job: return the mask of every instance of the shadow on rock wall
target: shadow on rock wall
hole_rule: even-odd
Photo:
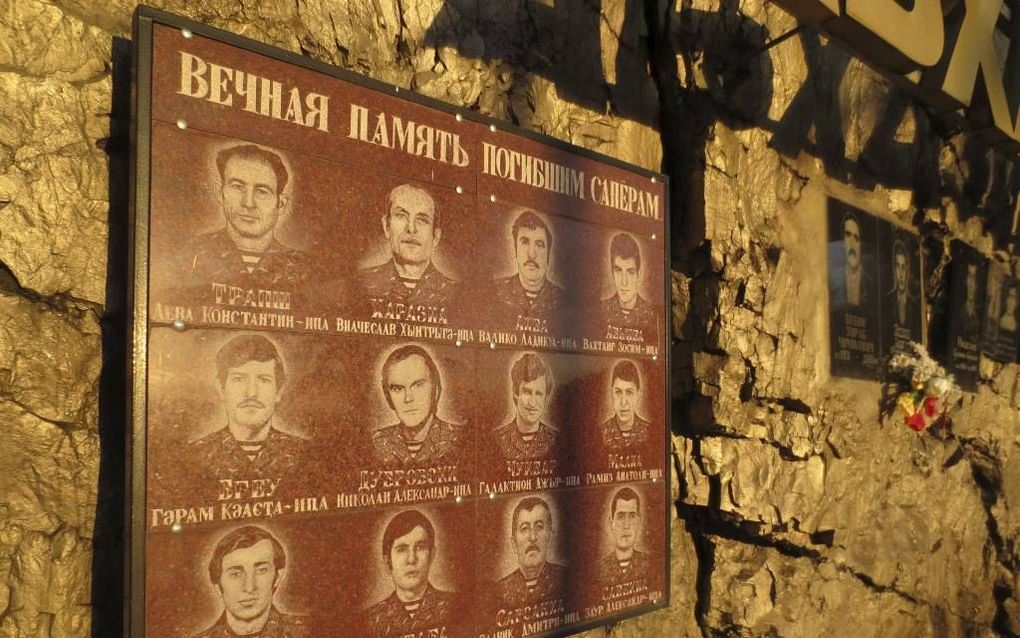
[[[103,361],[99,392],[99,422],[101,450],[92,570],[92,636],[116,636],[123,634],[124,591],[125,507],[129,492],[125,484],[126,418],[125,406],[128,327],[127,293],[128,289],[129,189],[129,148],[130,138],[132,45],[129,40],[117,37],[112,41],[112,88],[110,133],[103,146],[109,161],[109,234],[107,260],[105,312],[101,322]]]
[[[514,74],[534,74],[553,82],[558,98],[596,112],[611,112],[619,117],[652,126],[658,123],[658,97],[647,67],[647,28],[642,3],[633,0],[618,3],[624,15],[607,15],[600,0],[542,2],[538,0],[498,3],[488,9],[485,3],[450,1],[442,6],[426,32],[424,44],[437,49],[452,47],[464,56],[507,65]],[[613,41],[614,55],[606,44]]]
[[[964,136],[946,152],[940,140],[955,134],[930,118],[912,97],[891,85],[878,96],[854,96],[854,83],[873,82],[875,71],[865,70],[838,44],[824,40],[816,30],[801,27],[778,35],[740,12],[736,0],[726,0],[715,10],[660,8],[658,0],[628,0],[618,3],[526,0],[492,5],[450,0],[441,7],[426,34],[425,44],[438,50],[447,46],[470,58],[503,65],[518,78],[532,73],[554,84],[558,98],[596,112],[605,112],[661,129],[664,148],[664,171],[673,176],[674,220],[686,218],[687,208],[699,206],[689,195],[699,187],[687,181],[695,164],[703,163],[704,142],[717,121],[734,130],[761,129],[771,134],[770,147],[792,162],[803,154],[821,160],[828,177],[862,190],[878,187],[913,190],[913,206],[919,210],[938,206],[944,195],[958,201],[961,218],[983,215],[999,247],[1008,247],[1020,176],[1013,165],[977,139]],[[773,113],[775,73],[769,49],[794,38],[802,49],[806,75],[792,99],[778,115]],[[870,112],[861,148],[848,149],[846,128],[857,110],[866,108]],[[958,154],[963,174],[940,174],[940,153]]]

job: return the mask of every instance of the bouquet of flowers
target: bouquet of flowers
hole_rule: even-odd
[[[902,414],[906,426],[917,432],[923,432],[935,426],[948,425],[952,422],[948,415],[948,409],[962,397],[962,393],[951,375],[933,359],[922,345],[912,342],[906,348],[895,351],[889,362],[890,371],[901,381],[901,390],[896,399],[897,410]]]

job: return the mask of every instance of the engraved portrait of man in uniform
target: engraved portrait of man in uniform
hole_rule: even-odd
[[[442,236],[442,214],[433,196],[423,188],[405,183],[394,188],[387,197],[386,209],[381,216],[382,229],[390,250],[390,259],[383,263],[360,271],[358,275],[361,287],[374,310],[400,315],[418,316],[431,323],[447,323],[445,308],[456,285],[453,279],[442,273],[434,264],[433,257]],[[404,304],[396,308],[386,308],[386,304]]]
[[[285,573],[287,557],[283,546],[273,535],[261,527],[249,525],[229,531],[217,544],[208,563],[208,575],[212,585],[223,604],[223,612],[213,625],[198,634],[193,638],[233,638],[239,636],[266,638],[305,638],[311,635],[303,617],[279,611],[273,600]]]
[[[437,365],[427,350],[417,345],[405,345],[392,350],[382,365],[381,385],[387,404],[397,418],[397,423],[378,430],[371,436],[376,461],[381,465],[387,467],[454,462],[463,427],[439,418],[437,412],[442,391],[442,379]]]
[[[615,293],[601,303],[601,323],[607,339],[624,339],[634,341],[648,341],[656,338],[656,313],[651,304],[640,295],[639,289],[643,280],[642,258],[638,242],[631,234],[621,232],[613,236],[610,242],[609,262]]]
[[[527,353],[520,356],[511,366],[510,376],[515,415],[511,421],[496,429],[494,433],[496,444],[503,458],[509,460],[531,460],[543,458],[549,454],[556,442],[557,430],[543,420],[553,388],[553,381],[551,371],[543,359],[534,353]]]
[[[283,361],[274,343],[261,334],[242,334],[232,338],[219,349],[216,356],[217,379],[226,418],[225,426],[191,443],[190,460],[198,466],[200,473],[218,478],[277,476],[292,472],[306,455],[309,443],[305,438],[283,431],[276,416],[276,408],[281,398],[286,378]]]
[[[430,581],[430,571],[436,555],[436,541],[434,527],[426,515],[416,510],[408,510],[395,515],[387,525],[383,534],[382,553],[393,584],[393,593],[366,609],[366,629],[372,638],[385,638],[391,636],[402,636],[432,629],[440,630],[450,622],[454,594],[436,589]]]
[[[548,225],[538,214],[531,210],[523,210],[517,217],[511,227],[514,260],[517,272],[508,278],[495,280],[496,309],[506,321],[514,322],[524,318],[546,320],[563,307],[565,294],[563,290],[548,279],[552,252],[553,238]]]
[[[636,412],[642,403],[642,388],[640,375],[636,365],[631,360],[620,360],[613,367],[610,385],[610,392],[614,412],[613,416],[602,424],[602,438],[604,446],[611,451],[621,451],[643,445],[648,442],[650,423]]]
[[[648,554],[636,548],[642,538],[643,525],[642,503],[638,493],[630,487],[621,487],[613,496],[611,501],[608,524],[612,545],[611,551],[604,556],[600,562],[599,570],[601,583],[605,587],[626,583],[645,577],[648,573],[650,561]]]
[[[306,254],[280,243],[276,236],[279,224],[289,206],[289,197],[285,194],[289,181],[289,172],[282,159],[277,153],[252,144],[241,144],[222,149],[216,156],[219,184],[218,198],[225,224],[223,229],[196,238],[193,255],[188,265],[192,278],[201,282],[219,283],[247,288],[272,289],[292,288],[306,281],[309,276]]]
[[[514,608],[559,596],[566,571],[565,567],[549,560],[550,549],[554,540],[553,517],[548,503],[542,497],[528,496],[521,499],[514,508],[511,529],[511,543],[517,558],[518,568],[497,582],[497,594],[504,608]]]

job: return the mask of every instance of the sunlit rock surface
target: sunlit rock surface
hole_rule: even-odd
[[[768,47],[797,24],[773,4],[756,0],[720,4],[706,0],[681,3],[437,0],[156,3],[159,7],[671,175],[673,225],[673,356],[675,517],[672,527],[672,607],[587,636],[817,635],[914,636],[1020,634],[1019,464],[1020,394],[1016,366],[983,362],[981,390],[967,398],[945,440],[913,434],[894,419],[879,418],[880,384],[831,379],[828,373],[823,212],[827,193],[938,238],[963,238],[990,256],[1006,257],[1020,171],[969,136],[944,137],[925,110],[869,67],[810,28]],[[0,11],[0,501],[0,637],[87,636],[105,593],[92,590],[93,552],[109,557],[115,533],[94,545],[100,453],[120,432],[100,434],[100,367],[124,333],[114,330],[101,339],[101,320],[123,328],[107,297],[111,258],[108,236],[125,219],[128,113],[114,101],[126,60],[114,60],[118,38],[130,38],[132,1],[11,0]],[[114,635],[118,616],[96,615],[95,635]],[[107,376],[123,364],[108,358]],[[116,413],[118,394],[102,418]],[[104,470],[119,475],[115,457]]]

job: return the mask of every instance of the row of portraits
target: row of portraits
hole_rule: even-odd
[[[147,580],[147,625],[155,635],[206,638],[240,635],[306,637],[327,635],[372,638],[427,636],[532,635],[584,621],[597,620],[662,601],[665,593],[663,490],[644,483],[618,486],[535,493],[464,505],[453,504],[394,508],[359,516],[185,527],[150,535],[147,552],[148,569],[162,577]]]
[[[989,260],[971,247],[956,240],[951,246],[950,303],[952,310],[949,317],[949,346],[947,350],[947,363],[961,388],[975,390],[978,380],[978,361],[981,354],[1001,362],[1017,361],[1020,314],[1020,282],[1011,277],[1003,264]]]
[[[920,242],[916,235],[838,200],[828,199],[828,275],[831,370],[833,375],[870,379],[880,378],[886,357],[911,342],[921,343],[923,312]],[[1019,289],[1017,280],[1009,276],[1005,266],[982,257],[977,251],[957,241],[951,247],[949,346],[945,363],[963,389],[974,389],[977,382],[978,358],[982,354],[998,361],[1013,362],[1018,354]]]
[[[664,472],[664,423],[656,417],[664,406],[664,369],[651,361],[578,354],[478,349],[364,338],[322,340],[314,335],[198,330],[181,333],[163,327],[153,331],[149,351],[148,462],[149,507],[190,506],[218,500],[225,487],[238,482],[272,482],[275,499],[342,493],[377,495],[387,489],[426,485],[438,488],[433,497],[526,491],[537,487],[617,482],[620,477],[657,478]]]
[[[895,350],[911,342],[922,343],[922,300],[920,242],[917,236],[838,200],[828,199],[828,282],[831,373],[835,376],[879,379],[883,360]]]
[[[275,149],[162,127],[156,129],[152,192],[150,316],[158,321],[179,318],[196,324],[303,328],[305,317],[407,322],[426,326],[524,332],[537,335],[583,337],[658,346],[664,327],[663,236],[615,229],[505,202],[314,158],[288,155]]]

